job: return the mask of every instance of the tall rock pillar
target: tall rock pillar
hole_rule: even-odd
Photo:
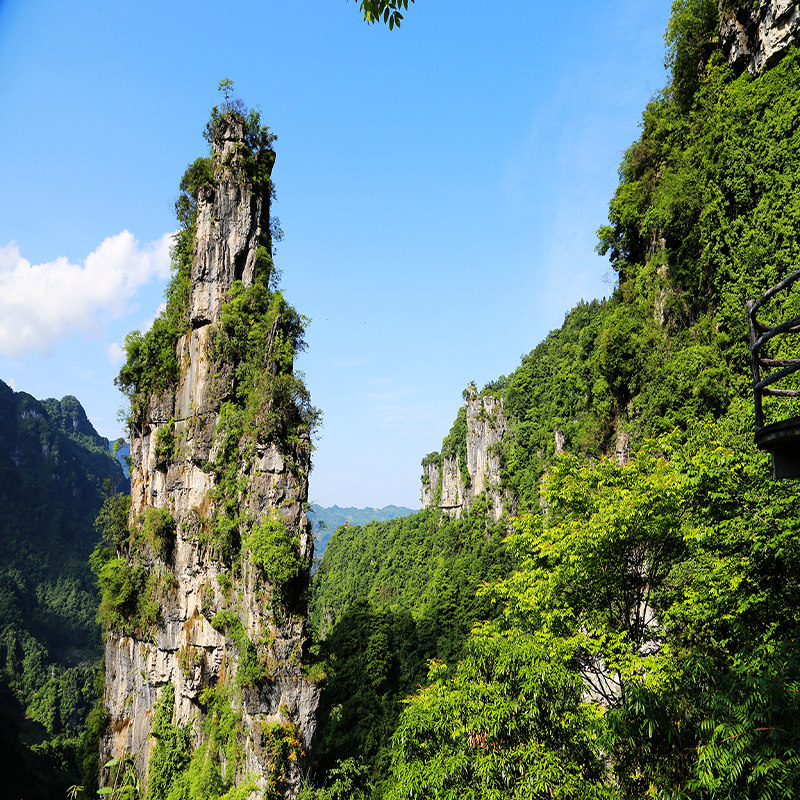
[[[106,647],[106,706],[111,723],[101,742],[101,759],[128,758],[138,777],[158,797],[158,786],[183,782],[195,798],[247,783],[253,796],[294,794],[315,733],[318,687],[304,676],[306,595],[314,544],[306,514],[311,450],[306,393],[292,371],[293,354],[302,344],[302,319],[273,286],[270,231],[270,174],[275,155],[269,146],[255,147],[247,118],[231,110],[212,118],[208,179],[197,187],[190,274],[187,257],[183,306],[168,311],[129,361],[139,372],[131,391],[131,498],[128,541],[117,545],[115,567],[131,584],[135,596],[119,606],[129,615],[109,629]],[[153,349],[168,353],[173,380],[152,380]],[[114,780],[107,772],[100,782]]]

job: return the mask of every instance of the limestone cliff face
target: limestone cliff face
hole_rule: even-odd
[[[750,2],[733,4],[720,2],[720,35],[723,51],[728,61],[737,73],[747,70],[754,76],[777,63],[791,45],[800,43],[800,4],[795,0],[759,0],[756,4]]]
[[[507,432],[507,423],[503,413],[503,400],[490,395],[479,396],[474,386],[470,386],[465,393],[466,403],[465,407],[466,437],[465,448],[443,447],[442,454],[434,453],[423,460],[421,505],[423,509],[436,505],[457,518],[470,507],[481,493],[486,492],[490,501],[491,511],[494,521],[500,520],[507,497],[501,488],[500,479],[501,460],[500,447]]]
[[[142,547],[136,557],[149,573],[163,576],[157,598],[161,610],[157,626],[128,635],[109,632],[106,648],[106,706],[112,723],[101,744],[101,758],[133,755],[140,778],[146,781],[156,740],[151,736],[155,706],[169,683],[174,687],[173,724],[190,729],[195,748],[205,740],[202,724],[209,700],[201,694],[208,688],[228,686],[233,715],[238,716],[239,760],[233,765],[224,763],[230,756],[214,754],[237,784],[247,776],[255,778],[259,793],[271,782],[288,796],[296,791],[304,759],[311,751],[319,689],[304,678],[301,669],[304,647],[305,597],[314,545],[306,515],[311,446],[308,433],[301,428],[290,442],[242,436],[234,448],[236,491],[232,499],[221,496],[219,471],[211,468],[222,456],[220,413],[224,402],[235,402],[235,379],[230,363],[211,357],[209,343],[220,320],[226,293],[237,279],[247,288],[255,279],[256,250],[269,238],[269,192],[255,189],[236,172],[244,119],[224,117],[213,138],[214,182],[199,189],[188,313],[189,329],[176,343],[179,372],[177,384],[150,398],[143,413],[131,423],[131,528],[138,527],[150,508],[167,510],[175,522],[174,537],[161,549]],[[247,526],[264,519],[277,520],[293,538],[301,569],[286,585],[271,585],[252,563],[245,545]],[[236,504],[242,555],[235,568],[213,548],[208,535],[216,513],[224,502]],[[298,733],[305,756],[278,769],[264,733],[279,725]],[[257,680],[242,679],[244,650],[262,672]],[[226,626],[219,623],[219,611],[228,615]]]

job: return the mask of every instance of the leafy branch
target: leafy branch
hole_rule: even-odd
[[[382,21],[389,26],[390,30],[396,27],[400,28],[401,21],[403,20],[403,16],[399,9],[408,10],[409,0],[361,0],[360,5],[361,10],[364,16],[364,20],[369,24],[373,24],[377,21]],[[410,0],[413,4],[414,0]]]

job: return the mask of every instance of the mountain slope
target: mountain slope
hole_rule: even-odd
[[[99,537],[93,523],[103,502],[103,486],[127,492],[127,483],[106,439],[98,435],[75,397],[39,401],[0,382],[0,621],[0,689],[5,697],[4,753],[11,754],[5,773],[8,784],[30,797],[47,797],[80,780],[78,737],[85,728],[86,717],[95,700],[95,670],[102,656],[101,634],[96,622],[97,594],[88,559]]]
[[[394,797],[470,791],[475,796],[531,796],[530,780],[538,780],[543,794],[573,791],[587,797],[631,797],[686,788],[720,797],[765,796],[794,781],[796,682],[798,676],[796,556],[800,545],[798,500],[792,486],[772,483],[767,460],[753,445],[751,383],[745,303],[800,267],[800,52],[787,44],[750,74],[720,34],[731,19],[784,22],[779,5],[678,0],[666,36],[673,81],[644,111],[641,135],[626,152],[598,249],[609,256],[619,280],[610,299],[578,304],[513,373],[488,384],[480,394],[500,398],[509,427],[500,444],[501,484],[523,515],[506,558],[516,571],[480,596],[506,605],[506,614],[477,629],[444,664],[433,664],[428,683],[402,714],[391,745],[392,769],[364,745],[393,735],[376,725],[360,734],[361,747],[384,790]],[[397,525],[334,535],[320,569],[315,614],[338,622],[328,637],[343,643],[360,620],[392,610],[382,555],[416,540],[420,557],[399,563],[391,587],[406,587],[404,600],[413,615],[423,602],[427,585],[415,579],[442,557],[428,511]],[[427,455],[422,467],[464,450],[467,433],[460,413],[440,453]],[[653,631],[628,618],[641,587],[652,587]],[[777,297],[770,312],[774,321],[800,315],[800,291]],[[617,695],[601,679],[590,709],[583,700],[586,681],[614,670],[620,675]],[[799,412],[794,401],[771,401],[767,421]],[[362,658],[361,684],[369,682],[369,638],[350,645]],[[650,519],[660,519],[665,539],[647,539]],[[771,358],[788,358],[792,342],[772,345]],[[591,743],[598,729],[592,719],[604,720],[602,749]],[[335,660],[328,691],[340,691]],[[541,478],[550,470],[546,492],[542,515]],[[343,700],[325,729],[348,709]],[[531,721],[510,712],[529,708]],[[645,668],[639,648],[654,656]],[[753,731],[775,731],[768,741]]]
[[[351,525],[362,525],[375,521],[386,521],[400,517],[408,516],[416,512],[412,509],[391,505],[378,509],[370,507],[362,508],[348,507],[342,508],[336,505],[326,508],[314,503],[309,514],[309,518],[312,524],[316,539],[315,550],[315,557],[321,558],[329,540],[337,528],[346,524]]]

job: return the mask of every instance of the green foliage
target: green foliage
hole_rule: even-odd
[[[112,758],[103,766],[103,770],[109,770],[105,786],[97,791],[100,796],[106,796],[111,800],[139,800],[141,787],[136,770],[135,762],[132,756],[126,754],[125,756]]]
[[[243,733],[241,711],[233,708],[230,687],[220,684],[204,690],[200,697],[206,713],[201,723],[204,738],[195,751],[187,774],[188,796],[202,800],[222,796],[232,789],[235,776],[243,758],[242,739]]]
[[[227,295],[220,321],[209,336],[209,358],[230,371],[233,399],[222,403],[215,435],[218,444],[216,461],[206,467],[214,472],[216,485],[210,495],[216,503],[207,540],[217,558],[230,565],[237,564],[241,554],[241,529],[250,523],[240,518],[240,499],[248,483],[241,473],[242,460],[253,462],[256,444],[277,443],[288,456],[291,469],[299,452],[310,446],[310,439],[321,419],[320,411],[311,405],[310,396],[301,376],[292,371],[295,354],[305,348],[303,337],[307,321],[285,302],[280,292],[271,290],[268,285],[272,277],[271,260],[255,284],[245,287],[237,280]],[[294,568],[292,561],[301,569],[297,556],[291,558],[287,547],[283,545],[281,566],[277,577],[288,575]]]
[[[101,593],[101,602],[98,611],[98,621],[104,628],[125,631],[137,626],[141,616],[149,621],[152,615],[143,606],[148,575],[145,567],[138,565],[131,567],[125,558],[114,558],[104,563],[97,574],[98,585]]]
[[[226,165],[213,163],[213,158],[198,158],[187,167],[179,186],[180,193],[174,207],[180,228],[175,235],[171,251],[172,276],[165,293],[167,307],[155,320],[151,329],[145,333],[134,331],[125,340],[126,360],[115,381],[131,402],[131,419],[140,420],[152,395],[161,395],[176,385],[179,368],[176,353],[177,340],[189,330],[188,310],[197,208],[199,193],[204,186],[213,186],[222,179],[232,179],[249,183],[254,191],[271,197],[275,194],[270,178],[275,153],[271,147],[275,137],[261,122],[258,111],[247,112],[242,103],[226,100],[221,109],[214,106],[205,133],[211,146],[219,132],[234,122],[242,122],[244,137],[237,146],[237,165],[233,175]],[[274,269],[272,265],[272,240],[280,238],[282,234],[276,223],[271,232],[265,232],[257,255],[258,277],[268,285]]]
[[[510,431],[502,445],[503,468],[501,474],[502,485],[515,497],[521,510],[529,510],[538,507],[538,482],[544,468],[553,458],[555,445],[554,432],[557,428],[564,437],[567,450],[596,457],[610,445],[613,432],[613,416],[621,398],[616,397],[607,379],[598,369],[600,336],[604,333],[610,303],[579,303],[567,316],[561,329],[553,332],[529,354],[523,357],[521,365],[515,372],[482,390],[498,394],[503,398],[505,414],[509,422]],[[616,390],[628,391],[628,386],[637,382],[626,366],[626,377],[613,375]],[[609,331],[607,341],[619,338]]]
[[[719,3],[714,0],[674,0],[665,39],[667,46],[665,64],[672,74],[672,88],[679,103],[683,109],[688,109],[703,77],[703,71],[714,47],[719,42]]]
[[[432,661],[426,688],[408,701],[393,739],[393,772],[396,780],[387,797],[498,798],[524,798],[609,797],[603,779],[605,768],[594,730],[595,720],[591,709],[581,702],[581,680],[557,661],[542,641],[515,631],[500,635],[489,626],[474,631],[466,657],[452,672],[442,662]]]
[[[263,648],[259,649],[248,636],[246,631],[238,615],[231,610],[221,609],[214,616],[211,621],[213,627],[224,632],[233,642],[239,654],[238,660],[237,685],[241,686],[262,684],[272,678],[272,665],[266,652]]]
[[[199,157],[188,167],[179,184],[179,197],[175,204],[175,211],[177,219],[182,228],[188,230],[196,223],[197,203],[200,188],[206,185],[213,185],[214,181],[213,163],[210,157]]]
[[[99,754],[100,748],[100,737],[106,731],[109,721],[109,717],[104,705],[105,683],[105,661],[103,660],[96,669],[94,674],[93,695],[93,704],[91,710],[86,718],[86,726],[78,744],[78,762],[84,786],[99,786],[100,764]]]
[[[237,408],[242,408],[239,434],[261,443],[296,440],[300,428],[312,433],[320,422],[320,412],[310,404],[310,396],[301,377],[293,372],[294,356],[305,349],[303,337],[308,321],[287,304],[279,291],[271,291],[268,284],[271,278],[271,267],[265,264],[263,280],[247,287],[236,281],[228,292],[219,325],[215,327],[210,339],[209,352],[211,360],[231,366]]]
[[[156,432],[154,453],[157,464],[164,466],[174,459],[175,455],[175,423],[174,418],[170,418],[169,422],[159,427]]]
[[[319,788],[315,788],[308,782],[304,783],[297,796],[297,800],[366,800],[370,797],[374,787],[369,778],[369,769],[367,765],[353,758],[348,758],[339,762],[328,771],[328,777],[329,785]]]
[[[282,520],[265,515],[261,522],[253,526],[246,543],[253,565],[259,569],[268,582],[278,584],[285,584],[297,577],[302,569],[303,563],[299,557],[299,538],[286,528]]]
[[[336,528],[346,523],[360,525],[375,521],[384,521],[416,513],[410,508],[391,505],[378,509],[370,507],[365,508],[345,507],[334,506],[325,508],[317,504],[313,504],[307,511],[309,519],[312,523],[315,536],[315,559],[321,559],[328,541]]]
[[[364,16],[364,20],[369,24],[373,24],[382,19],[384,23],[388,25],[391,31],[394,27],[400,27],[403,16],[400,9],[407,10],[408,6],[409,0],[361,0],[360,5],[361,10]],[[413,4],[414,0],[410,0]]]
[[[101,534],[102,542],[111,547],[119,550],[128,544],[129,536],[128,521],[130,509],[130,495],[122,493],[114,493],[108,481],[104,485],[105,500],[94,522],[94,527]]]
[[[131,403],[131,410],[134,419],[140,419],[152,394],[159,395],[176,384],[178,376],[178,364],[175,348],[178,339],[185,331],[184,326],[176,327],[166,312],[156,318],[148,333],[142,334],[136,329],[127,335],[125,341],[126,361],[114,383],[127,395]]]
[[[371,772],[376,797],[386,790],[391,757],[390,741],[402,707],[402,700],[426,677],[428,660],[435,657],[454,660],[461,656],[465,640],[474,622],[496,616],[500,609],[488,598],[477,598],[475,592],[481,580],[500,578],[511,566],[502,543],[506,528],[488,523],[485,505],[478,501],[468,516],[456,521],[430,511],[367,525],[340,527],[332,537],[313,581],[310,609],[313,624],[326,636],[318,654],[325,674],[319,740],[315,748],[317,790],[331,785],[337,765],[357,753]]]
[[[164,800],[171,796],[177,776],[188,768],[193,748],[193,744],[190,729],[172,724],[175,702],[174,685],[168,682],[165,686],[161,697],[156,704],[151,734],[156,741],[151,751],[148,767],[148,775],[146,800]]]
[[[156,741],[150,755],[146,800],[245,800],[256,790],[256,783],[248,776],[235,787],[234,782],[243,761],[241,699],[237,697],[238,710],[234,708],[232,688],[222,683],[204,690],[198,699],[206,712],[200,723],[202,734],[201,741],[196,746],[189,726],[177,726],[173,722],[175,703],[173,683],[167,683],[155,709],[152,734]],[[272,774],[280,768],[271,766]]]
[[[344,756],[360,753],[379,777],[375,795],[431,796],[790,797],[797,793],[798,726],[798,495],[793,484],[772,482],[766,458],[753,448],[745,302],[795,270],[800,257],[800,124],[800,53],[795,49],[757,78],[734,75],[718,54],[717,4],[706,0],[676,1],[666,40],[673,83],[646,107],[640,138],[626,151],[598,250],[609,255],[619,283],[609,300],[581,303],[515,370],[482,390],[502,398],[510,429],[501,446],[502,481],[523,512],[505,555],[518,568],[510,574],[487,576],[476,602],[505,607],[502,618],[478,627],[467,643],[454,637],[448,656],[427,645],[405,659],[402,641],[416,646],[432,575],[447,553],[437,515],[411,518],[421,537],[408,537],[412,525],[338,529],[315,578],[313,615],[323,632],[326,680],[320,766],[327,769]],[[414,675],[422,655],[444,657],[398,719],[393,704],[399,674]],[[460,453],[462,410],[441,452],[425,457],[428,467]],[[769,318],[786,319],[800,314],[800,293],[777,296]],[[393,730],[394,787],[385,777],[385,732]],[[797,412],[796,406],[777,399],[768,408],[768,422]],[[624,466],[606,457],[627,440],[634,457]],[[453,608],[447,582],[436,582],[436,605]],[[770,358],[794,357],[797,343],[774,344]],[[570,455],[555,459],[555,431]],[[539,726],[527,722],[526,710],[539,715]]]
[[[795,792],[800,734],[796,724],[798,693],[798,570],[798,495],[795,486],[775,483],[733,416],[718,425],[691,423],[688,433],[653,441],[625,466],[603,458],[590,466],[569,455],[557,460],[542,489],[545,514],[520,517],[508,543],[519,564],[511,575],[479,592],[505,602],[503,619],[474,631],[464,660],[451,670],[438,665],[428,678],[435,682],[410,701],[393,740],[397,797],[476,791],[475,797],[561,791],[567,796],[668,796],[684,788],[714,797],[790,796]],[[536,707],[525,679],[538,673],[574,687],[570,706],[555,705],[557,719],[568,727],[561,741],[543,741],[543,732],[559,731],[550,722],[521,729],[520,710]],[[506,671],[492,666],[497,650],[507,654]],[[544,691],[541,696],[557,704],[564,694]],[[615,778],[605,777],[600,758],[606,758]],[[528,763],[520,773],[506,765]],[[565,753],[563,742],[582,745]]]
[[[639,453],[625,466],[606,458],[586,465],[571,455],[557,460],[546,479],[542,497],[548,516],[529,515],[518,519],[510,544],[518,559],[518,568],[510,577],[484,590],[504,602],[506,619],[519,629],[561,640],[575,651],[575,657],[584,664],[583,676],[592,691],[611,706],[624,693],[628,682],[641,676],[650,644],[657,639],[659,631],[653,620],[654,594],[659,591],[684,548],[682,525],[686,492],[673,464],[648,449]],[[670,445],[668,438],[653,446],[662,450]]]
[[[269,758],[269,766],[267,776],[267,784],[264,795],[265,800],[277,800],[285,796],[286,782],[289,775],[290,762],[295,762],[303,755],[303,751],[300,732],[292,722],[274,722],[262,726],[262,745]]]
[[[174,575],[168,565],[171,560],[175,539],[176,524],[167,509],[148,507],[131,532],[127,525],[130,503],[130,496],[108,494],[94,526],[103,533],[90,558],[100,592],[100,603],[97,613],[97,620],[103,628],[128,633],[135,630],[148,631],[156,625],[160,618],[160,604],[166,592],[173,588]],[[162,563],[154,566],[142,563],[141,545],[143,541]]]
[[[96,697],[95,672],[102,656],[102,639],[95,620],[98,600],[88,560],[98,536],[92,524],[104,501],[104,487],[125,486],[125,478],[105,439],[97,434],[76,398],[37,400],[0,382],[0,477],[4,507],[0,521],[0,731],[5,794],[37,800],[63,795],[71,784],[91,785],[91,765],[86,766],[84,744],[91,721],[86,721]]]
[[[442,459],[457,459],[459,470],[462,480],[466,486],[470,486],[470,477],[467,465],[467,442],[466,406],[462,406],[459,410],[455,421],[448,435],[442,442],[441,455]]]
[[[249,484],[240,467],[253,464],[257,446],[276,442],[300,481],[305,479],[298,466],[322,415],[312,404],[301,374],[293,372],[294,356],[305,348],[304,333],[308,321],[287,303],[277,287],[279,274],[274,265],[272,243],[281,236],[276,220],[261,232],[256,248],[253,283],[245,287],[240,279],[233,282],[226,296],[219,321],[209,335],[207,356],[227,384],[215,434],[215,461],[202,466],[215,475],[211,513],[197,524],[197,539],[209,549],[209,555],[236,570],[241,562],[242,539],[252,522],[240,514],[240,504]],[[131,423],[140,424],[152,397],[174,391],[180,373],[176,352],[178,339],[189,330],[188,307],[198,201],[206,187],[232,181],[242,183],[263,199],[269,219],[269,203],[275,192],[270,179],[275,135],[262,125],[258,111],[249,111],[233,94],[233,83],[225,79],[219,86],[225,102],[212,110],[205,134],[212,148],[212,158],[201,158],[189,165],[181,181],[176,213],[181,226],[172,248],[173,276],[167,291],[167,307],[146,334],[132,333],[126,342],[127,360],[116,381],[131,401]],[[179,453],[173,418],[156,430],[154,448],[158,468],[166,469]],[[163,562],[170,559],[172,533],[165,519],[157,524],[146,517],[141,535]],[[120,602],[131,605],[133,595],[125,600],[110,598],[104,618],[107,624],[119,625]],[[295,568],[285,552],[276,577],[286,581]],[[141,610],[137,624],[146,626],[152,618],[150,606]],[[135,533],[127,558],[136,563],[138,542]],[[138,594],[150,603],[158,587]],[[105,586],[112,589],[111,566],[104,575]],[[122,589],[122,572],[116,571],[114,587]]]
[[[243,136],[238,147],[233,150],[237,163],[232,160],[220,166],[233,168],[235,179],[242,183],[251,183],[255,191],[271,197],[275,194],[270,177],[275,158],[273,144],[277,137],[267,126],[261,124],[260,112],[255,109],[248,109],[241,99],[233,96],[233,82],[227,79],[221,82],[219,89],[225,98],[221,106],[214,106],[203,134],[210,146],[220,142],[232,123],[242,125]]]
[[[800,55],[796,49],[755,81],[746,74],[736,78],[722,61],[708,32],[716,17],[716,2],[689,0],[676,4],[668,37],[675,81],[687,75],[683,90],[676,84],[653,99],[644,112],[641,137],[625,152],[620,169],[620,184],[609,206],[609,224],[599,230],[599,252],[609,255],[620,284],[609,300],[580,303],[568,313],[563,325],[523,358],[519,368],[482,389],[502,398],[510,429],[500,448],[503,486],[526,512],[538,506],[538,481],[555,454],[555,430],[563,437],[566,452],[594,458],[613,451],[620,433],[627,435],[634,450],[644,438],[687,426],[692,419],[722,418],[734,403],[751,395],[744,304],[796,269],[800,256],[800,201],[794,188],[800,178]],[[771,315],[784,320],[799,313],[798,292],[777,298]],[[449,455],[462,453],[461,412],[445,442]],[[768,399],[767,422],[792,414],[784,402]],[[792,344],[774,345],[770,358],[789,357]],[[688,75],[680,65],[693,65]]]
[[[165,563],[170,561],[175,540],[176,524],[168,509],[164,508],[147,507],[144,512],[142,523],[142,535],[153,551]]]

